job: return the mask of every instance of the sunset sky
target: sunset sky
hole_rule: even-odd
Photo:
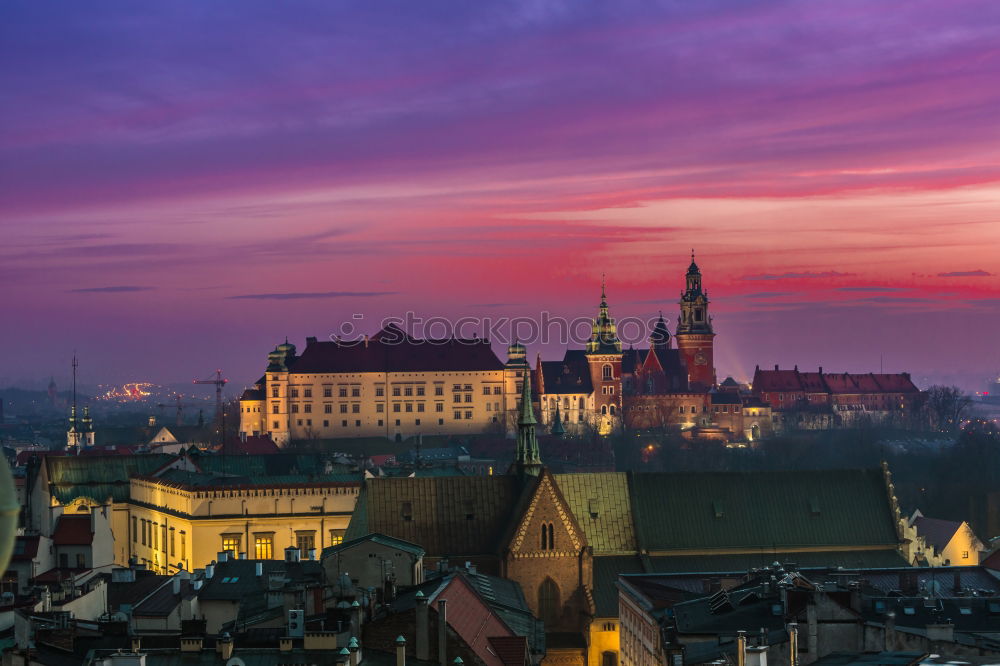
[[[10,2],[0,9],[0,285],[0,385],[66,380],[74,348],[85,381],[186,381],[221,367],[237,389],[261,375],[269,351],[286,336],[301,348],[307,335],[326,338],[348,320],[373,334],[381,318],[411,311],[426,317],[594,315],[604,272],[613,317],[650,317],[662,309],[672,328],[691,248],[695,248],[715,315],[718,377],[750,378],[755,364],[854,371],[911,371],[920,384],[952,380],[976,389],[1000,364],[1000,1],[896,0],[589,2],[566,0],[512,2],[171,0],[167,2]],[[530,356],[561,357],[562,345],[529,346]]]

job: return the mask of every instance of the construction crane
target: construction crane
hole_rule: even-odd
[[[216,373],[215,378],[200,380],[194,380],[193,383],[197,385],[215,385],[216,389],[216,418],[220,420],[222,413],[222,393],[223,387],[227,384],[229,380],[222,377],[222,372],[220,368]]]

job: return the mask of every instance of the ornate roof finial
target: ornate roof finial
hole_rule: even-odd
[[[602,272],[601,296],[602,305],[606,303],[606,275]]]

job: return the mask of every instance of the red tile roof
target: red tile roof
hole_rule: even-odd
[[[58,520],[55,531],[51,537],[55,546],[69,545],[90,545],[93,541],[93,535],[90,516],[73,516],[61,515]]]

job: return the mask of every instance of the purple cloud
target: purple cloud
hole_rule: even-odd
[[[297,292],[246,294],[230,296],[226,299],[233,300],[295,300],[318,299],[345,298],[362,297],[373,297],[393,295],[398,292],[352,292],[330,291],[328,292]]]
[[[69,290],[69,293],[124,293],[129,292],[152,291],[154,287],[129,285],[117,285],[115,286],[108,286],[84,288],[80,288]]]
[[[835,277],[846,277],[854,274],[834,271],[812,272],[807,271],[805,272],[787,272],[779,274],[744,275],[742,279],[747,280],[772,280],[795,279],[834,278]]]
[[[993,274],[984,270],[978,269],[979,270],[963,271],[944,272],[936,274],[939,277],[991,277]]]

